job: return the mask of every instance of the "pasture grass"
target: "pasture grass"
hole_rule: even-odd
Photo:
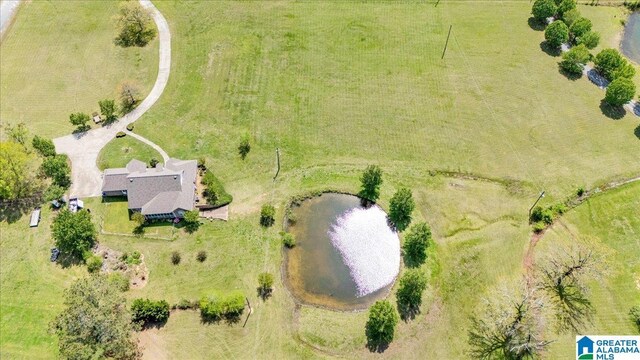
[[[0,68],[2,75],[2,90],[0,94],[0,115],[3,125],[24,122],[32,133],[51,138],[71,133],[74,128],[69,122],[69,114],[76,112],[92,113],[99,110],[98,101],[106,98],[117,99],[117,87],[124,79],[138,83],[143,96],[151,89],[157,75],[158,53],[158,40],[154,40],[144,48],[121,48],[112,43],[117,33],[116,20],[118,1],[93,1],[81,0],[76,1],[31,1],[23,3],[14,24],[3,40],[1,46]]]

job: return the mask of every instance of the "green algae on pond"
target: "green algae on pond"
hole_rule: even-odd
[[[628,58],[633,61],[637,64],[640,64],[640,12],[636,11],[630,15],[626,22],[623,38],[620,45],[621,50],[624,55]]]
[[[297,222],[287,228],[296,238],[296,244],[294,248],[285,250],[284,276],[286,285],[295,298],[304,303],[339,310],[345,310],[364,309],[373,302],[387,295],[393,282],[367,295],[358,296],[358,286],[352,276],[349,268],[340,252],[332,243],[329,233],[335,225],[338,218],[355,209],[362,209],[360,198],[351,195],[328,193],[305,201],[300,205],[292,209]]]

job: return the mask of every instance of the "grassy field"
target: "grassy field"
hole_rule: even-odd
[[[522,262],[531,235],[526,213],[541,188],[548,191],[541,205],[548,205],[573,193],[578,186],[592,187],[610,179],[639,174],[637,119],[628,115],[617,122],[604,116],[599,107],[603,92],[585,80],[569,81],[558,72],[557,59],[540,50],[543,34],[528,27],[529,2],[442,2],[434,9],[433,4],[337,2],[160,2],[156,4],[171,24],[173,52],[171,79],[162,98],[136,125],[136,130],[179,158],[206,156],[208,165],[233,197],[229,222],[207,222],[193,235],[168,227],[133,238],[124,203],[101,203],[97,198],[86,201],[102,230],[100,242],[119,251],[142,251],[150,271],[147,287],[127,293],[130,298],[146,297],[174,302],[237,289],[248,297],[254,310],[246,325],[202,324],[196,312],[174,312],[166,325],[153,331],[155,341],[147,353],[163,352],[170,358],[270,358],[381,357],[364,349],[366,313],[334,312],[295,304],[277,275],[273,298],[264,302],[256,296],[257,275],[265,270],[279,275],[283,255],[276,227],[266,230],[258,227],[259,207],[266,202],[276,205],[279,224],[289,197],[327,188],[356,193],[360,172],[369,163],[378,163],[385,171],[380,204],[386,208],[393,192],[401,185],[412,187],[417,206],[414,218],[431,223],[435,241],[424,268],[430,279],[419,317],[399,325],[395,340],[382,356],[390,358],[466,358],[468,320],[484,296],[501,284],[520,279],[524,272]],[[54,338],[46,334],[46,324],[59,310],[60,290],[84,270],[47,270],[48,232],[41,225],[40,247],[33,249],[23,243],[26,219],[15,224],[0,224],[0,231],[16,236],[2,237],[1,287],[17,288],[15,271],[27,271],[22,277],[36,276],[34,284],[55,276],[56,289],[3,294],[2,311],[34,316],[37,331],[29,331],[26,324],[0,334],[1,355],[19,359],[33,353],[53,356]],[[600,197],[569,214],[566,221],[583,235],[603,238],[615,213],[628,214],[638,196],[638,185]],[[614,43],[622,10],[602,7],[584,8],[606,43]],[[629,219],[629,228],[621,220],[615,248],[640,231]],[[554,359],[567,354],[574,341],[568,336],[557,343],[546,358]],[[237,154],[238,142],[247,134],[251,140],[251,151],[244,161]],[[106,148],[104,159],[116,159],[123,151],[117,139]],[[454,28],[445,61],[440,58],[449,24]],[[36,315],[45,291],[55,305]],[[275,182],[275,149],[279,147],[283,166]],[[579,214],[601,202],[600,217]],[[169,262],[172,250],[182,253],[182,262],[176,267]],[[203,250],[209,255],[204,264],[195,261],[196,252]],[[630,290],[618,300],[625,306],[634,293]],[[612,278],[611,287],[623,286],[624,278]],[[17,266],[5,261],[5,247]],[[2,316],[2,330],[14,325]],[[440,171],[471,173],[478,175],[444,174]],[[540,251],[554,242],[544,238]],[[17,309],[3,307],[10,299]]]
[[[156,77],[158,60],[158,43],[156,39],[144,48],[121,48],[112,43],[117,32],[115,19],[118,9],[118,2],[114,1],[30,1],[22,4],[14,25],[1,44],[0,67],[2,74],[0,97],[0,118],[3,124],[24,122],[32,133],[53,138],[72,132],[73,127],[69,122],[69,113],[81,111],[89,114],[99,110],[98,101],[107,98],[117,98],[117,85],[124,80],[132,80],[139,84],[143,95],[151,89]]]
[[[628,314],[631,307],[640,304],[640,218],[637,213],[640,208],[640,183],[635,183],[595,197],[567,215],[560,223],[547,232],[537,247],[538,256],[542,256],[556,248],[577,243],[590,248],[597,254],[603,257],[606,263],[603,281],[593,281],[590,285],[591,291],[590,298],[596,310],[593,324],[585,329],[584,334],[637,334],[638,330],[630,320]],[[560,337],[550,350],[559,358],[568,358],[574,355],[575,348],[573,336]]]
[[[125,167],[127,163],[133,159],[137,159],[147,163],[153,158],[154,158],[161,162],[163,161],[162,157],[156,150],[136,139],[130,136],[126,136],[122,138],[116,138],[107,144],[101,151],[98,157],[98,167],[102,170],[108,168]]]

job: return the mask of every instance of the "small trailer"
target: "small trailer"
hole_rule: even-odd
[[[37,227],[39,223],[41,215],[41,210],[40,208],[36,208],[32,213],[31,215],[30,222],[30,227]]]

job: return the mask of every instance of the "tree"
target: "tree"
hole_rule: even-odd
[[[196,260],[200,262],[204,262],[206,260],[207,256],[207,255],[206,251],[202,250],[198,252],[196,256]]]
[[[6,125],[5,131],[8,137],[15,142],[26,148],[26,143],[28,136],[28,131],[25,124],[21,122],[16,125],[17,126]]]
[[[565,71],[570,74],[578,75],[582,74],[584,66],[586,65],[591,58],[591,55],[585,45],[579,45],[573,47],[568,51],[563,54],[560,64],[561,69]]]
[[[428,225],[423,221],[412,226],[407,235],[405,236],[402,248],[405,259],[405,263],[410,267],[417,267],[423,264],[427,256],[426,252],[431,238],[431,231]]]
[[[164,300],[155,301],[147,299],[138,298],[133,301],[131,308],[132,321],[143,326],[153,323],[164,323],[168,320],[170,313],[170,307],[168,302]]]
[[[632,307],[629,312],[629,315],[633,323],[637,326],[639,332],[640,330],[640,305],[639,305]]]
[[[251,147],[250,145],[249,138],[246,136],[242,138],[238,147],[238,152],[242,159],[243,160],[244,160],[250,151]]]
[[[534,18],[540,22],[546,22],[546,19],[555,15],[558,9],[555,2],[552,0],[536,0],[533,5],[532,10],[532,14]]]
[[[260,218],[260,225],[264,227],[271,227],[275,222],[275,209],[272,205],[268,204],[264,204],[261,209]]]
[[[481,313],[483,317],[471,316],[471,327],[468,333],[469,344],[471,348],[470,357],[477,359],[510,359],[517,360],[538,358],[540,354],[551,343],[542,338],[542,331],[544,327],[542,323],[542,316],[538,316],[543,308],[542,302],[537,299],[534,294],[523,291],[515,295],[492,294]]]
[[[95,275],[75,281],[64,293],[64,309],[50,324],[52,331],[57,335],[59,351],[62,358],[73,359],[87,359],[108,358],[129,360],[141,358],[141,353],[132,337],[134,328],[122,294],[117,287],[104,276],[100,275]]]
[[[557,20],[552,23],[546,28],[545,33],[545,37],[547,44],[551,47],[556,48],[560,47],[564,43],[566,43],[569,39],[569,30],[565,23],[561,20]]]
[[[359,196],[370,201],[375,202],[379,197],[380,190],[379,189],[383,181],[382,178],[382,172],[380,168],[376,165],[369,165],[365,170],[360,178],[361,182],[361,189],[359,193]]]
[[[56,155],[55,146],[52,140],[48,139],[35,135],[32,140],[32,145],[41,156],[46,157],[52,156]]]
[[[390,205],[389,218],[398,231],[403,231],[408,227],[412,219],[412,213],[415,207],[415,203],[413,199],[411,190],[404,188],[400,188],[393,196],[390,201]]]
[[[138,104],[141,99],[141,94],[138,86],[132,82],[126,81],[121,83],[119,87],[120,100],[121,104],[121,109],[123,113],[127,113],[134,109]]]
[[[575,10],[577,5],[575,0],[563,0],[558,6],[557,12],[560,17],[563,17],[565,13],[566,13],[572,10]]]
[[[49,201],[59,200],[63,197],[66,189],[56,184],[51,184],[47,189],[44,194],[44,200]]]
[[[190,233],[194,232],[199,229],[200,224],[199,215],[199,209],[195,209],[190,211],[185,212],[184,216],[184,220],[186,224],[185,228]]]
[[[15,142],[10,141],[8,142],[0,142],[0,199],[7,200],[12,200],[29,196],[33,193],[37,186],[30,164],[34,161],[33,156],[28,153],[24,147]]]
[[[200,302],[199,306],[201,313],[201,317],[205,322],[216,321],[224,318],[231,322],[233,322],[238,319],[244,310],[245,306],[245,297],[240,292],[233,292],[233,293],[223,296],[203,298]]]
[[[142,235],[144,232],[144,227],[146,220],[145,216],[140,212],[136,211],[131,215],[131,219],[136,225],[137,226],[133,229],[133,233],[137,235]]]
[[[632,78],[635,74],[635,70],[617,50],[613,49],[605,49],[596,55],[594,62],[595,64],[595,69],[606,78],[611,81],[612,81],[620,77]]]
[[[567,253],[561,254],[556,254],[541,262],[539,268],[538,285],[548,296],[557,321],[556,325],[559,332],[569,331],[578,333],[591,318],[594,310],[587,296],[587,288],[585,284],[587,280],[591,280],[598,277],[597,261],[591,251],[580,250],[574,254]]]
[[[151,17],[148,11],[143,8],[136,2],[125,2],[120,9],[120,15],[118,21],[121,30],[115,40],[116,45],[124,47],[130,47],[132,46],[143,47],[156,37],[157,31],[154,25]]]
[[[576,20],[581,17],[580,12],[575,8],[568,11],[564,12],[562,16],[562,20],[570,27],[575,21]]]
[[[68,163],[68,156],[61,154],[45,158],[41,165],[41,170],[44,175],[52,179],[55,184],[66,189],[70,186],[71,182],[70,176],[71,170]]]
[[[404,318],[408,317],[413,318],[414,314],[419,312],[419,308],[422,301],[422,295],[427,286],[427,279],[424,273],[417,269],[410,269],[405,272],[399,282],[399,287],[396,293],[397,305],[400,313]]]
[[[56,246],[61,252],[70,254],[78,258],[82,258],[83,254],[92,248],[96,241],[97,233],[89,212],[84,209],[74,213],[64,208],[53,221],[51,226],[52,230],[52,235],[55,241]]]
[[[111,99],[105,99],[100,101],[99,100],[99,105],[101,113],[106,123],[110,123],[117,120],[117,109],[116,105],[115,100]]]
[[[369,316],[366,325],[366,335],[368,343],[368,347],[372,350],[380,350],[392,342],[395,334],[395,328],[399,320],[399,316],[391,304],[387,300],[376,301],[369,310]]]
[[[154,169],[159,162],[158,158],[152,157],[149,162],[149,166]]]
[[[625,78],[617,78],[610,83],[606,90],[605,98],[605,102],[612,106],[621,106],[632,100],[635,94],[636,88],[634,83],[631,79]]]
[[[592,26],[592,22],[587,18],[582,17],[574,21],[569,30],[574,38],[580,37],[591,30]]]
[[[259,273],[258,280],[259,285],[258,290],[259,295],[264,299],[270,296],[273,287],[274,279],[272,274],[267,272]]]
[[[173,265],[177,265],[179,264],[181,260],[181,256],[179,252],[175,251],[173,251],[171,255],[171,261]]]
[[[90,119],[89,115],[81,112],[77,112],[79,113],[72,113],[69,118],[72,125],[77,126],[77,130],[80,131],[84,131],[88,129],[89,127],[88,123]]]
[[[593,49],[598,46],[598,45],[600,41],[600,34],[594,31],[588,31],[581,36],[576,38],[575,40],[576,44],[580,45],[584,45],[589,49]]]

